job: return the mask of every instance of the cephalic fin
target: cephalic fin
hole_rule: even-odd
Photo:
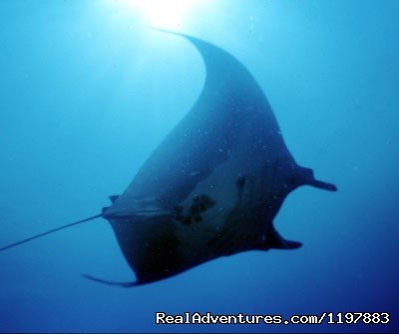
[[[261,243],[260,248],[264,250],[267,250],[272,248],[275,249],[284,249],[288,250],[295,249],[302,247],[302,243],[300,242],[288,240],[284,239],[273,227],[272,230],[268,233],[266,238],[264,242]]]
[[[308,182],[307,184],[314,187],[325,190],[329,191],[333,191],[334,192],[338,190],[336,186],[333,184],[322,181],[320,181],[315,179],[313,180]]]
[[[336,186],[334,184],[318,180],[314,177],[313,169],[300,167],[299,169],[299,173],[296,175],[298,176],[300,185],[307,185],[315,187],[321,189],[334,192],[338,190]]]

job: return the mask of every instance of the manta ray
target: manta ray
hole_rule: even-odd
[[[191,109],[149,157],[125,191],[119,196],[110,196],[111,205],[95,216],[51,230],[1,248],[2,251],[51,233],[101,217],[110,223],[125,259],[136,275],[136,281],[124,283],[111,282],[85,275],[85,277],[99,282],[126,287],[135,286],[165,279],[217,258],[251,250],[294,249],[301,247],[300,242],[286,240],[275,229],[273,221],[288,194],[299,187],[305,185],[336,192],[335,185],[315,179],[313,171],[298,165],[290,153],[283,139],[281,131],[267,98],[252,74],[234,56],[214,45],[194,37],[173,33],[189,41],[199,51],[205,65],[206,77],[202,92]]]

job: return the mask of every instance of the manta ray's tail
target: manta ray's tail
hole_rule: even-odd
[[[103,214],[99,214],[94,216],[93,216],[76,222],[61,226],[39,234],[33,236],[14,243],[8,245],[0,248],[0,252],[4,251],[8,249],[16,247],[23,244],[45,236],[65,229],[84,223],[91,221],[95,219],[103,217]]]
[[[133,287],[138,285],[137,282],[114,282],[101,279],[93,277],[93,276],[82,274],[82,278],[83,277],[89,280],[95,281],[95,282],[111,286],[115,286],[127,288]]]

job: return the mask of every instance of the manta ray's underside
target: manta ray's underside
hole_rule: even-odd
[[[292,249],[300,247],[301,243],[286,240],[280,236],[273,226],[273,220],[287,195],[295,189],[303,185],[309,185],[331,191],[337,190],[334,185],[316,180],[311,169],[298,166],[286,146],[271,108],[263,92],[251,74],[240,62],[227,52],[206,42],[189,36],[180,35],[190,41],[201,54],[206,66],[206,80],[201,94],[192,109],[159,146],[142,167],[132,182],[121,196],[111,196],[112,206],[103,209],[102,214],[88,219],[103,217],[110,222],[125,258],[137,276],[137,281],[130,283],[113,283],[85,276],[104,283],[131,286],[156,281],[175,275],[212,259],[249,250],[267,250],[271,248]],[[1,248],[1,251],[61,229],[87,221],[83,220]]]

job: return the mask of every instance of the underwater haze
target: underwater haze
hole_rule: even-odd
[[[197,37],[224,49],[239,59],[255,77],[268,98],[290,151],[300,165],[313,168],[316,176],[338,185],[338,193],[325,192],[309,187],[301,187],[287,198],[275,220],[276,229],[287,239],[302,241],[303,247],[296,250],[251,251],[217,259],[163,281],[127,289],[102,285],[82,278],[81,273],[116,281],[134,281],[134,274],[123,257],[109,223],[102,218],[0,253],[0,332],[377,332],[399,332],[399,218],[399,39],[399,0],[200,0],[175,12],[176,0],[154,15],[154,7],[139,5],[137,0],[60,1],[46,0],[1,0],[0,9],[0,247],[41,232],[100,213],[102,208],[110,205],[108,196],[122,193],[148,157],[191,108],[201,91],[205,78],[205,68],[199,52],[184,38],[150,29],[155,26]],[[324,312],[352,312],[389,313],[388,324],[308,324],[296,325],[272,324],[240,325],[206,324],[164,325],[155,323],[155,312],[164,312],[171,315],[194,313],[265,315],[320,315]]]

